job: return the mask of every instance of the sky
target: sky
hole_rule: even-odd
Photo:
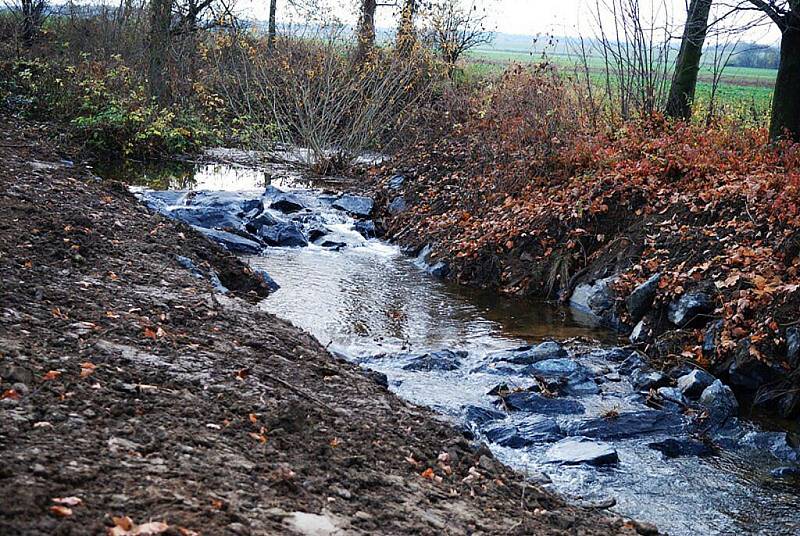
[[[469,5],[473,3],[480,9],[485,9],[488,15],[489,28],[499,32],[525,35],[592,36],[594,31],[593,16],[597,0],[459,0],[463,3]],[[679,25],[685,16],[687,0],[638,0],[638,5],[645,13],[654,12],[657,20],[671,20],[674,25]],[[350,24],[354,24],[357,19],[356,11],[360,0],[324,0],[331,6],[329,13]],[[779,40],[780,35],[774,25],[766,24],[747,33],[746,40],[772,44]],[[239,0],[247,5],[248,14],[260,18],[266,18],[266,0]],[[396,14],[391,8],[379,7],[377,23],[379,27],[394,27]],[[615,0],[598,0],[602,2],[610,2]],[[284,2],[288,0],[279,0],[279,5]]]

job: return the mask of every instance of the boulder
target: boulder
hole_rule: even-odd
[[[475,406],[466,406],[468,407],[462,408],[464,420],[470,423],[480,426],[488,422],[503,419],[507,416],[505,413],[496,410]]]
[[[218,243],[233,253],[246,254],[259,254],[262,250],[262,245],[254,241],[229,232],[194,226],[192,227],[205,235],[205,236]]]
[[[320,224],[316,224],[311,226],[307,229],[307,234],[309,241],[314,242],[326,235],[330,233],[330,230],[324,226]]]
[[[333,202],[332,206],[337,209],[342,210],[354,216],[361,217],[368,217],[372,212],[374,205],[374,201],[369,197],[346,194],[341,196]]]
[[[240,230],[244,229],[243,220],[224,208],[212,207],[213,208],[202,207],[177,207],[165,212],[167,216],[178,220],[193,226],[211,229],[219,229],[224,230],[229,229],[236,230]]]
[[[289,214],[301,211],[305,208],[304,204],[295,196],[293,194],[285,193],[275,194],[270,203],[270,208],[281,212],[285,214]]]
[[[707,387],[711,385],[716,380],[712,375],[700,369],[695,369],[689,373],[678,378],[677,383],[678,389],[687,397],[691,399],[697,399]]]
[[[256,269],[253,274],[264,283],[271,292],[274,292],[280,289],[280,285],[264,270]]]
[[[402,174],[399,174],[394,176],[388,181],[388,187],[394,190],[399,190],[403,185],[406,179]]]
[[[448,350],[443,350],[419,355],[408,355],[402,356],[407,362],[401,369],[408,371],[451,371],[459,368],[463,359],[467,357],[467,352],[461,351],[455,352]]]
[[[405,200],[402,196],[398,196],[392,200],[389,204],[387,208],[388,212],[392,215],[396,215],[404,212],[407,208],[407,204]]]
[[[526,367],[523,371],[527,374],[544,376],[546,377],[557,376],[569,376],[575,373],[579,370],[579,365],[575,360],[568,358],[558,358],[556,359],[548,359],[540,361]]]
[[[688,401],[680,390],[674,387],[659,387],[657,391],[658,402],[663,409],[680,411],[688,405]]]
[[[714,454],[714,449],[710,446],[700,441],[687,438],[669,438],[662,441],[649,443],[648,447],[661,453],[668,458],[674,458],[688,456],[695,456],[702,457]]]
[[[553,445],[546,453],[544,459],[544,463],[554,463],[566,465],[578,465],[583,464],[595,466],[611,465],[618,463],[619,459],[617,452],[611,445],[603,442],[593,441],[587,438],[566,438]]]
[[[626,301],[628,312],[633,322],[637,322],[642,319],[650,308],[656,295],[661,277],[661,273],[657,273],[641,284],[630,294]]]
[[[645,369],[638,369],[633,372],[630,378],[631,384],[636,391],[647,391],[668,385],[670,381],[669,377],[657,371],[649,371]]]
[[[582,404],[574,400],[555,398],[548,398],[533,392],[526,391],[524,392],[515,392],[503,398],[503,402],[511,410],[528,412],[540,414],[559,414],[563,415],[574,414],[582,414],[585,410]]]
[[[668,319],[676,326],[682,328],[692,326],[699,326],[705,324],[708,320],[708,315],[714,312],[715,306],[713,299],[706,294],[701,292],[690,292],[683,295],[669,304],[668,309]]]
[[[280,222],[268,212],[262,212],[261,214],[250,220],[245,224],[246,230],[256,236],[263,227],[270,227],[278,224]]]
[[[685,422],[682,416],[676,413],[654,410],[643,410],[634,412],[622,413],[614,417],[601,417],[584,420],[572,421],[563,425],[563,429],[568,436],[581,436],[599,439],[620,439],[645,435],[660,434],[675,434],[685,431]]]
[[[525,346],[514,349],[495,352],[487,355],[487,359],[492,362],[506,362],[516,364],[530,365],[545,360],[567,357],[567,353],[561,344],[553,341],[548,341],[534,346]]]
[[[727,369],[727,373],[730,384],[752,391],[756,391],[761,387],[771,383],[784,374],[782,371],[777,371],[769,365],[753,356],[750,351],[751,345],[752,344],[748,337],[739,341],[735,354]]]
[[[375,224],[372,220],[367,220],[363,221],[359,221],[354,224],[354,229],[366,239],[375,238],[377,237],[377,230]]]
[[[714,428],[721,426],[738,412],[739,406],[733,391],[719,380],[716,380],[703,391],[700,397],[699,402],[707,408],[709,416],[709,424]]]
[[[241,216],[247,213],[261,212],[265,206],[260,198],[238,192],[218,191],[197,191],[186,194],[185,199],[186,205],[197,207],[213,208],[225,210],[237,216]]]
[[[621,326],[619,319],[614,311],[615,295],[612,286],[617,276],[612,276],[604,279],[600,279],[591,284],[584,283],[577,286],[570,298],[570,306],[589,315],[600,323],[616,328]]]
[[[278,223],[278,224],[266,227],[262,227],[259,231],[259,236],[267,245],[275,247],[306,247],[308,242],[300,229],[293,223]]]
[[[508,423],[499,423],[484,430],[485,437],[491,442],[508,448],[523,448],[534,444],[552,442],[561,439],[563,435],[556,421],[551,418],[541,418],[543,419],[530,420],[516,425]]]

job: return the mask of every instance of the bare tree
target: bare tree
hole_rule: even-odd
[[[19,2],[9,3],[5,3],[7,9],[12,16],[16,21],[17,30],[19,36],[26,45],[30,45],[38,36],[45,21],[48,4],[46,0],[19,0]]]
[[[776,140],[786,136],[795,140],[800,140],[800,0],[749,0],[750,4],[765,14],[782,32],[780,60],[774,91],[770,125],[770,138]],[[741,9],[746,9],[742,4]]]
[[[268,49],[273,49],[277,35],[276,15],[277,9],[277,0],[270,0],[269,9],[268,36]]]
[[[680,49],[676,63],[666,107],[666,112],[669,117],[687,120],[691,117],[692,109],[692,103],[694,99],[703,47],[708,30],[708,21],[711,8],[712,0],[692,0],[689,7]]]
[[[169,51],[170,36],[172,17],[172,10],[173,4],[172,0],[150,0],[150,36],[148,78],[151,97],[161,104],[167,103],[169,96],[167,80],[165,70],[166,61]]]
[[[486,28],[487,14],[485,8],[479,9],[475,1],[465,6],[458,0],[440,0],[432,3],[429,9],[429,18],[433,41],[443,60],[447,65],[451,75],[458,61],[465,52],[482,44],[490,43],[494,37]]]
[[[413,50],[416,43],[416,34],[414,26],[414,20],[417,10],[417,0],[404,0],[401,10],[396,42],[396,47],[400,55],[407,58]]]
[[[362,0],[357,33],[358,44],[355,57],[357,63],[362,63],[367,59],[374,48],[375,42],[375,14],[378,3],[377,0]]]

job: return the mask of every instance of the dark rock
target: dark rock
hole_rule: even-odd
[[[354,224],[354,229],[366,239],[375,238],[377,237],[377,232],[375,224],[372,220],[367,220],[363,221],[359,221]]]
[[[795,462],[800,460],[800,456],[797,451],[789,445],[786,432],[763,432],[753,431],[744,435],[739,441],[740,447],[750,448],[762,452],[768,452],[778,460],[784,462]]]
[[[308,245],[308,242],[300,229],[293,223],[279,223],[275,225],[267,227],[262,227],[259,231],[259,235],[268,245],[276,247],[304,247]]]
[[[634,372],[643,369],[647,367],[647,365],[643,358],[636,352],[630,354],[628,358],[623,361],[618,368],[618,372],[623,375],[630,375]]]
[[[490,441],[501,446],[512,448],[521,448],[536,444],[556,441],[562,438],[563,434],[554,419],[547,418],[523,422],[516,426],[512,424],[503,423],[492,426],[484,430],[485,437]]]
[[[688,405],[688,401],[680,390],[674,387],[661,387],[657,389],[656,395],[657,393],[658,402],[663,409],[680,411]]]
[[[193,226],[193,228],[202,233],[212,240],[218,243],[233,253],[248,254],[259,254],[262,250],[262,245],[254,241],[229,232]]]
[[[712,428],[718,428],[738,412],[739,406],[733,391],[719,380],[716,380],[703,391],[700,397],[699,402],[707,408],[709,416],[709,423]]]
[[[554,398],[547,398],[534,392],[515,392],[505,397],[503,400],[506,406],[512,410],[529,412],[543,414],[581,414],[585,411],[583,405],[578,402],[573,400]]]
[[[363,372],[365,376],[370,379],[377,384],[385,388],[388,388],[388,377],[383,373],[373,370],[367,369]]]
[[[329,229],[321,225],[315,225],[310,227],[307,231],[309,241],[314,242],[326,235],[330,233]]]
[[[661,433],[675,434],[684,431],[685,425],[684,419],[680,414],[655,410],[643,410],[634,412],[622,413],[614,417],[602,417],[579,421],[572,421],[563,426],[564,431],[571,436],[581,436],[599,439],[617,439]]]
[[[337,209],[345,211],[354,216],[363,217],[368,217],[371,213],[375,204],[372,199],[368,197],[347,194],[341,196],[335,200],[332,206]]]
[[[593,441],[587,438],[565,438],[554,445],[548,450],[543,461],[546,463],[555,463],[567,465],[574,465],[585,464],[595,466],[609,465],[618,463],[619,459],[616,451],[611,445],[601,442]]]
[[[750,353],[751,343],[748,338],[739,341],[734,357],[727,370],[728,380],[731,384],[751,391],[755,391],[765,385],[772,383],[774,380],[783,375],[781,371],[776,371],[764,362],[757,359]]]
[[[622,327],[622,325],[614,310],[615,294],[611,286],[616,279],[616,275],[608,278],[598,280],[591,284],[581,284],[576,287],[570,298],[570,306],[593,317],[598,322],[615,328]]]
[[[706,294],[701,292],[690,292],[683,295],[678,299],[670,303],[668,307],[668,319],[675,325],[682,328],[692,326],[697,326],[705,324],[708,320],[707,316],[713,312],[715,308],[714,300]]]
[[[392,177],[388,182],[389,188],[396,190],[400,189],[403,185],[405,181],[405,176],[399,174]]]
[[[280,285],[264,270],[259,270],[254,270],[254,275],[262,281],[272,293],[280,289]]]
[[[677,388],[687,397],[693,399],[697,399],[707,387],[711,385],[716,379],[710,374],[700,369],[696,369],[689,373],[677,379]]]
[[[574,374],[568,378],[565,384],[560,389],[560,393],[567,396],[582,396],[599,394],[601,390],[594,379],[578,374]]]
[[[638,391],[647,391],[668,385],[670,381],[669,377],[657,371],[648,371],[644,369],[641,369],[634,371],[630,378],[633,388]]]
[[[450,269],[448,264],[444,261],[440,261],[426,268],[427,272],[435,277],[444,278],[450,273]]]
[[[225,294],[229,293],[229,289],[222,284],[216,271],[212,270],[209,274],[209,280],[215,290],[221,294]]]
[[[257,235],[262,228],[276,225],[280,222],[268,212],[264,212],[252,219],[245,224],[246,229],[251,233]]]
[[[493,362],[498,362],[502,361],[515,364],[519,364],[530,365],[545,360],[567,357],[567,352],[559,343],[552,341],[547,341],[535,346],[525,346],[514,349],[500,351],[487,355],[487,359]]]
[[[468,422],[480,426],[488,422],[506,418],[506,414],[496,410],[475,406],[468,406],[463,409],[464,419]]]
[[[635,325],[629,336],[629,341],[633,344],[643,344],[648,342],[651,338],[651,334],[647,325],[644,319],[642,319]]]
[[[702,457],[714,454],[714,449],[705,443],[693,439],[683,438],[681,439],[669,438],[662,441],[649,443],[647,447],[659,451],[668,458],[674,458],[688,456],[695,456]]]
[[[451,371],[459,368],[463,359],[467,357],[467,353],[462,351],[455,352],[448,350],[442,350],[440,351],[432,352],[421,355],[407,355],[403,357],[409,362],[401,368],[407,371]]]
[[[270,208],[283,212],[285,214],[289,214],[297,212],[304,209],[305,207],[298,198],[290,194],[282,194],[270,203]]]
[[[791,327],[786,330],[786,338],[787,350],[786,357],[791,367],[796,368],[800,363],[800,328],[796,327]]]
[[[780,467],[770,471],[771,476],[775,478],[784,479],[796,479],[800,478],[800,468],[796,467]]]
[[[539,375],[547,377],[556,376],[569,376],[575,373],[579,370],[579,365],[575,360],[568,358],[560,358],[556,359],[548,359],[540,361],[528,366],[524,369],[525,373],[533,375]]]
[[[651,306],[655,297],[661,277],[661,273],[657,273],[636,288],[626,300],[628,312],[633,322],[637,322],[642,319]]]
[[[710,357],[716,353],[716,349],[717,341],[724,325],[724,320],[716,320],[710,324],[705,333],[704,336],[702,347],[703,354]]]
[[[258,212],[263,211],[263,203],[261,199],[235,192],[219,191],[198,191],[188,193],[185,197],[186,205],[197,207],[201,207],[223,209],[237,216],[241,216],[247,213]]]
[[[184,256],[177,255],[176,260],[180,266],[189,271],[194,277],[199,278],[203,278],[204,276],[203,272],[199,270],[192,260]]]
[[[388,212],[392,215],[396,215],[404,212],[407,208],[407,204],[405,200],[402,196],[400,196],[393,199],[390,203],[387,208]]]
[[[244,229],[243,221],[228,210],[224,208],[186,207],[177,207],[165,213],[169,217],[181,221],[190,225],[210,229],[216,229],[227,230],[225,229],[239,230]]]
[[[348,246],[348,244],[344,242],[326,239],[326,240],[320,242],[320,247],[321,247],[338,251]]]
[[[161,191],[143,191],[135,195],[143,200],[146,205],[157,212],[166,212],[169,208],[181,205],[185,205],[185,198],[187,195],[187,191],[171,190],[165,190]]]

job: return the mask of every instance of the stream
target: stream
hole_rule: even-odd
[[[797,471],[798,451],[786,442],[787,433],[763,422],[734,417],[714,431],[714,449],[702,441],[682,409],[696,403],[685,400],[674,405],[669,397],[678,390],[662,387],[664,397],[655,407],[643,391],[656,387],[654,374],[616,334],[600,328],[579,313],[542,303],[507,299],[450,285],[433,275],[425,257],[407,257],[396,247],[355,228],[359,218],[342,208],[335,184],[316,184],[288,166],[271,166],[267,171],[232,165],[197,164],[188,168],[128,170],[123,177],[150,207],[202,228],[209,211],[226,226],[241,223],[269,245],[255,252],[248,243],[230,246],[255,268],[266,272],[281,288],[260,303],[260,307],[308,331],[333,352],[385,375],[389,388],[402,397],[452,417],[468,437],[486,442],[499,459],[572,502],[613,505],[612,512],[653,523],[668,534],[800,534],[800,488],[797,480],[782,478]],[[236,240],[208,230],[217,241]],[[252,200],[260,200],[267,209],[252,207]],[[267,226],[253,231],[256,220]],[[309,241],[300,247],[288,240]]]

